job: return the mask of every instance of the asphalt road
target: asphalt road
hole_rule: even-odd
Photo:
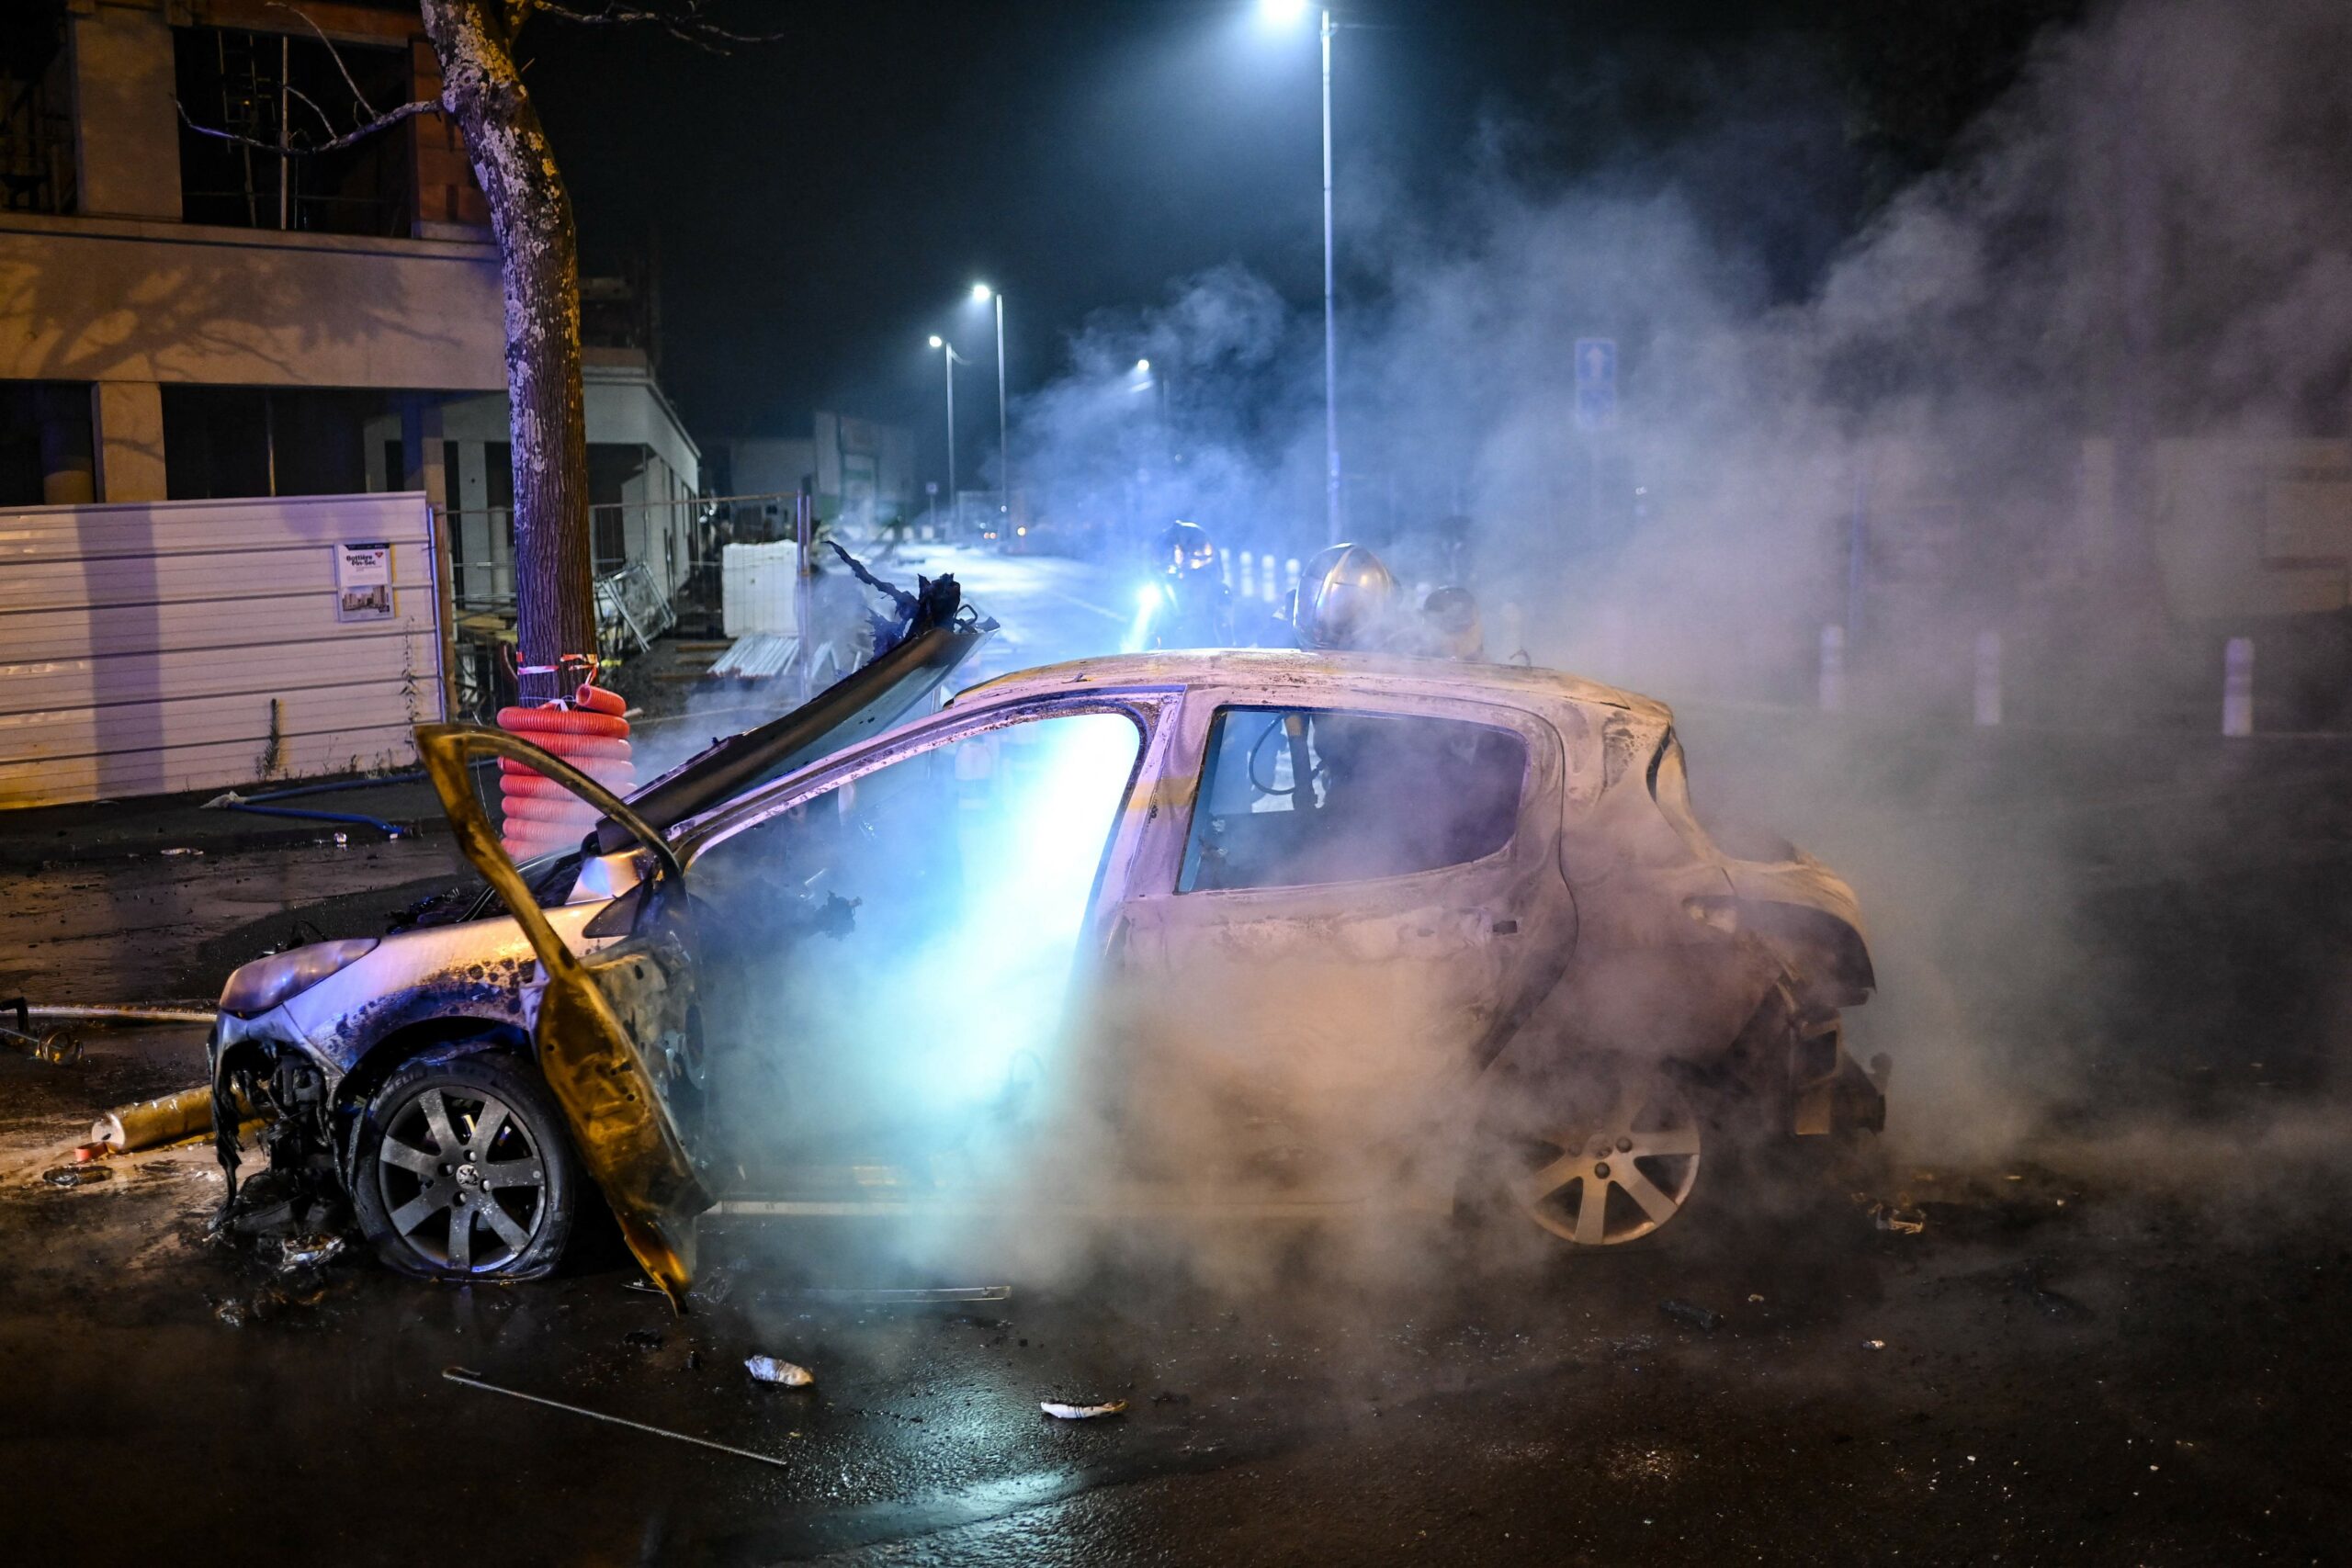
[[[674,1319],[608,1241],[557,1280],[510,1289],[446,1290],[393,1278],[360,1254],[280,1274],[264,1248],[205,1235],[221,1189],[206,1150],[138,1156],[74,1188],[45,1182],[97,1108],[187,1084],[201,1073],[198,1031],[96,1032],[75,1066],[0,1058],[0,1533],[7,1561],[682,1562],[2229,1562],[2340,1561],[2352,1532],[2352,1355],[2342,1344],[2352,1289],[2339,1053],[2347,831],[2334,750],[1842,727],[1690,702],[1683,721],[1702,807],[1784,826],[1861,887],[1885,986],[1857,1023],[1896,1064],[1886,1163],[1859,1195],[1917,1206],[1918,1235],[1878,1230],[1850,1185],[1708,1190],[1681,1245],[1587,1259],[1528,1253],[1510,1232],[1441,1224],[1363,1235],[1119,1232],[1111,1256],[1003,1238],[813,1226],[740,1228],[708,1237],[704,1299]],[[243,947],[305,912],[361,921],[451,867],[445,840],[0,869],[0,966],[42,1000],[202,996]],[[1017,633],[997,657],[1012,665],[1099,650],[1116,639],[1119,584],[1071,563],[935,555]],[[454,1366],[497,1385],[778,1459],[774,1465],[449,1382]],[[1001,1285],[1003,1299],[905,1306],[827,1292]],[[755,1352],[808,1365],[812,1390],[755,1385],[741,1366]],[[1041,1399],[1127,1400],[1122,1416],[1061,1424],[1037,1409]],[[1712,1328],[1662,1310],[1672,1300],[1721,1316]]]

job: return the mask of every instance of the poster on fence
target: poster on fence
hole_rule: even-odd
[[[391,545],[388,542],[356,544],[344,543],[337,547],[336,581],[337,619],[343,622],[384,620],[392,616],[391,586]]]

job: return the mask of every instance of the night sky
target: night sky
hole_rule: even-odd
[[[929,427],[936,423],[937,363],[923,339],[945,332],[972,357],[970,414],[993,421],[985,312],[963,303],[975,278],[1006,291],[1012,394],[1051,379],[1090,313],[1153,304],[1177,277],[1238,261],[1307,308],[1319,294],[1317,60],[1312,13],[1286,33],[1261,21],[1252,0],[1009,0],[1003,4],[743,0],[724,14],[729,24],[789,35],[713,57],[640,28],[584,28],[542,17],[526,34],[528,77],[573,194],[592,271],[650,243],[658,251],[664,316],[663,379],[696,434],[806,434],[808,411],[822,405]],[[1719,193],[1725,222],[1759,231],[1792,292],[1905,168],[1932,161],[1951,131],[2006,77],[2037,23],[2074,8],[2059,0],[1591,0],[1547,5],[1521,0],[1373,0],[1337,39],[1335,96],[1344,299],[1348,227],[1387,211],[1437,212],[1499,129],[1518,178],[1566,178],[1659,151],[1728,117],[1805,125],[1765,202],[1745,175]]]

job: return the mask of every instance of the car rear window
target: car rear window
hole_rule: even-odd
[[[1528,755],[1523,739],[1510,729],[1463,720],[1366,712],[1227,706],[1214,715],[1178,892],[1309,886],[1412,874],[1480,860],[1508,844],[1517,820]]]

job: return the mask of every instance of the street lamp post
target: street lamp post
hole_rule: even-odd
[[[1318,9],[1320,54],[1324,333],[1326,394],[1326,491],[1328,543],[1341,543],[1341,468],[1336,382],[1335,236],[1333,197],[1332,103],[1332,39],[1338,27],[1329,7]],[[1260,12],[1275,25],[1294,24],[1307,8],[1300,0],[1261,0]]]
[[[957,363],[969,363],[943,337],[933,333],[929,339],[930,347],[943,351],[946,407],[947,466],[947,487],[951,509],[957,508],[956,492],[956,427],[953,369]]]
[[[975,302],[993,303],[1000,434],[1000,489],[1002,498],[1001,512],[1006,524],[1010,525],[1010,502],[1012,489],[1007,437],[1004,301],[1002,294],[984,283],[976,283],[970,292]]]
[[[1324,341],[1326,378],[1327,544],[1341,542],[1341,474],[1336,393],[1336,333],[1331,101],[1333,19],[1329,9],[1320,12]]]

